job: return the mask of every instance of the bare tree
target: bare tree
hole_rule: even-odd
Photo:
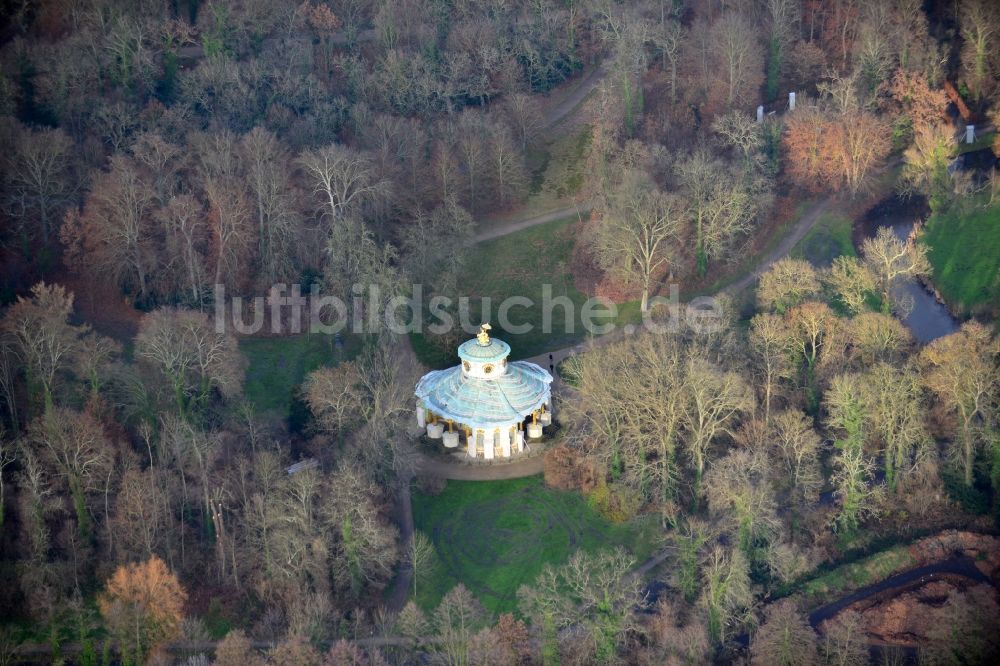
[[[322,201],[321,206],[324,218],[329,218],[331,228],[340,225],[343,218],[358,210],[385,190],[388,183],[376,180],[369,157],[341,144],[332,144],[317,150],[306,152],[300,157],[300,161],[313,184],[313,192]]]
[[[978,100],[982,100],[991,92],[990,87],[995,84],[994,74],[997,66],[996,46],[1000,35],[1000,20],[995,4],[986,0],[966,0],[961,3],[961,31],[963,38],[963,46],[961,54],[962,65],[971,90]]]
[[[167,141],[159,135],[151,132],[144,132],[138,136],[131,147],[131,151],[137,163],[141,164],[150,175],[157,206],[164,206],[177,190],[179,178],[180,158],[182,154],[182,148]]]
[[[214,284],[216,288],[223,284],[233,284],[235,280],[244,277],[249,253],[254,243],[250,203],[242,186],[234,179],[208,177],[203,185],[210,209],[207,220],[215,257]]]
[[[413,583],[413,596],[417,595],[418,580],[425,579],[430,575],[437,556],[433,543],[427,535],[419,531],[415,531],[407,547],[406,561],[410,569]]]
[[[768,461],[763,452],[738,448],[714,463],[705,476],[704,490],[707,497],[710,512],[715,518],[725,522],[749,561],[753,561],[757,549],[773,541],[780,530],[781,524],[777,517],[775,499],[767,474]]]
[[[848,534],[854,532],[866,518],[877,514],[882,488],[873,484],[875,465],[863,449],[869,430],[867,414],[868,404],[861,377],[857,375],[841,375],[834,378],[824,400],[828,415],[828,425],[840,438],[835,441],[837,452],[834,463],[835,471],[831,478],[840,506],[834,522],[836,528]]]
[[[91,521],[87,499],[87,494],[99,488],[113,462],[113,455],[110,442],[104,434],[102,426],[88,414],[77,413],[61,408],[52,408],[29,427],[29,442],[39,453],[39,458],[48,465],[54,477],[62,479],[71,497],[80,536],[86,540],[91,537]]]
[[[664,526],[672,520],[679,473],[676,451],[680,443],[688,408],[686,359],[681,346],[654,336],[640,336],[574,357],[572,372],[575,376],[578,400],[569,401],[566,407],[569,421],[579,428],[584,451],[621,477],[620,482],[646,496],[659,507]]]
[[[663,70],[669,72],[670,88],[670,103],[676,103],[678,99],[678,66],[685,33],[684,27],[679,21],[671,19],[663,21],[651,29],[650,38],[663,56]]]
[[[860,313],[867,307],[869,296],[875,292],[876,286],[876,278],[865,264],[859,262],[856,258],[843,255],[835,258],[828,272],[822,279],[836,294],[845,307],[853,314]]]
[[[397,530],[380,516],[378,487],[367,478],[360,468],[345,466],[331,477],[329,487],[328,519],[334,535],[331,552],[334,579],[340,589],[356,598],[369,588],[380,590],[390,580],[399,557],[396,542]]]
[[[468,212],[451,199],[427,214],[421,214],[403,229],[401,248],[404,266],[408,277],[417,283],[429,285],[438,293],[454,293],[458,278],[468,259],[467,248],[471,245],[474,235],[474,223]]]
[[[797,259],[785,258],[775,262],[761,277],[757,290],[757,301],[760,306],[772,310],[783,315],[787,310],[819,295],[821,287],[818,275],[815,269],[809,262]]]
[[[765,620],[754,635],[751,644],[751,653],[754,663],[777,664],[781,666],[817,666],[820,662],[816,634],[796,606],[794,600],[784,599],[768,605],[765,611]]]
[[[862,617],[854,610],[845,610],[823,624],[822,650],[826,663],[830,666],[864,666],[870,663],[869,645]]]
[[[869,395],[868,417],[871,421],[873,433],[882,453],[886,481],[889,491],[894,492],[900,476],[915,468],[921,453],[927,453],[931,440],[924,426],[924,405],[920,377],[915,368],[911,367],[900,369],[883,362],[874,366],[864,377]]]
[[[891,290],[900,278],[915,278],[930,274],[930,264],[926,254],[926,247],[911,240],[904,241],[899,239],[891,228],[880,227],[875,236],[864,241],[862,248],[865,263],[877,279],[883,301],[883,310],[888,314],[891,302]]]
[[[785,474],[800,498],[805,499],[814,498],[822,483],[822,478],[819,467],[820,437],[813,428],[811,422],[803,413],[793,410],[786,410],[775,415],[771,423],[770,439],[774,457],[782,464]]]
[[[958,419],[952,453],[960,462],[966,485],[972,486],[978,449],[984,438],[981,422],[988,418],[997,398],[996,363],[1000,353],[1000,345],[985,326],[976,322],[968,322],[957,332],[933,341],[922,350],[919,360],[924,384],[937,398],[946,410],[956,415]]]
[[[766,4],[767,18],[769,30],[766,90],[769,98],[774,99],[777,95],[780,75],[785,68],[785,62],[788,57],[788,52],[796,40],[796,31],[800,17],[800,9],[799,4],[793,0],[768,0]]]
[[[5,331],[0,336],[0,392],[6,405],[10,428],[15,432],[19,429],[20,420],[18,415],[17,394],[18,377],[22,367],[18,352],[18,343],[13,335]]]
[[[460,114],[456,125],[457,139],[456,143],[461,163],[461,168],[467,179],[467,185],[463,188],[468,208],[474,212],[480,209],[482,180],[485,172],[487,159],[484,148],[487,144],[487,128],[481,113],[467,108]]]
[[[470,663],[470,649],[473,636],[486,622],[486,614],[480,603],[472,595],[465,586],[460,583],[446,594],[434,612],[432,624],[443,653],[443,662],[449,666],[457,666]]]
[[[51,531],[47,523],[53,512],[56,502],[46,471],[33,447],[22,441],[17,457],[21,469],[17,477],[19,489],[19,513],[23,518],[20,528],[20,535],[24,542],[29,561],[40,566],[46,562],[51,542]]]
[[[723,642],[731,629],[749,617],[753,598],[747,562],[741,550],[733,549],[728,551],[721,546],[715,545],[706,553],[702,565],[701,593],[699,604],[707,615],[708,632],[711,640],[717,643]]]
[[[534,140],[543,127],[543,119],[534,98],[524,93],[516,92],[506,97],[504,105],[508,119],[522,150],[526,150],[529,143]]]
[[[183,417],[189,417],[193,408],[204,406],[212,389],[217,389],[226,397],[242,391],[243,359],[232,336],[217,332],[208,315],[199,312],[174,308],[160,308],[144,316],[136,340],[136,356],[152,363],[168,382],[179,414]]]
[[[118,155],[111,158],[111,171],[97,176],[85,204],[83,216],[69,215],[62,231],[62,239],[67,246],[70,261],[77,270],[106,275],[124,289],[137,291],[140,299],[148,297],[150,277],[157,262],[153,240],[152,214],[154,202],[153,191],[142,177],[136,164],[127,157]]]
[[[711,647],[705,626],[700,620],[689,615],[685,618],[679,611],[678,607],[669,600],[661,598],[647,633],[654,646],[643,657],[647,660],[638,662],[648,665],[670,663],[672,658],[680,663],[705,663],[711,661],[710,654]]]
[[[32,131],[26,129],[18,132],[11,151],[7,154],[6,185],[8,190],[4,207],[9,214],[20,223],[21,228],[30,235],[34,234],[32,227],[36,224],[43,244],[47,246],[51,237],[62,217],[61,211],[70,201],[76,187],[72,172],[72,140],[60,129],[44,129]]]
[[[585,628],[587,640],[592,642],[592,653],[597,664],[614,660],[620,640],[634,627],[633,609],[639,598],[639,579],[627,575],[635,561],[627,552],[619,548],[590,554],[583,551],[575,552],[566,564],[556,569],[547,564],[532,586],[520,586],[518,592],[519,608],[546,632],[550,628],[557,630],[579,624]]]
[[[3,527],[6,514],[6,489],[4,477],[4,470],[17,459],[14,447],[7,440],[6,432],[0,427],[0,528]]]
[[[260,276],[268,285],[287,277],[290,270],[290,254],[297,220],[289,185],[290,163],[287,153],[273,134],[258,126],[241,138],[240,149],[247,175],[246,181],[257,223],[257,255],[261,265]]]
[[[303,390],[307,402],[315,417],[324,428],[337,433],[342,440],[347,429],[360,418],[362,397],[361,382],[357,367],[353,362],[345,361],[332,368],[320,368],[309,375],[304,383]]]
[[[869,368],[879,361],[894,363],[903,360],[913,346],[913,336],[903,323],[893,316],[871,312],[856,315],[847,325],[851,348],[851,353],[860,367]]]
[[[523,194],[527,181],[527,172],[522,151],[517,148],[506,125],[495,121],[490,127],[489,154],[489,177],[500,206],[504,207],[520,199]]]
[[[738,417],[755,409],[753,396],[749,387],[737,373],[723,371],[704,359],[694,358],[689,361],[687,373],[689,401],[684,420],[686,431],[685,443],[695,469],[695,491],[699,491],[706,464],[706,458],[709,446],[719,435],[732,435]]]
[[[13,337],[19,355],[23,361],[29,387],[33,389],[40,386],[45,409],[51,408],[53,401],[53,387],[58,374],[62,369],[67,368],[78,345],[78,337],[84,329],[69,324],[68,320],[73,310],[73,295],[60,285],[49,285],[41,282],[32,287],[32,296],[29,300],[21,297],[9,308],[0,321],[0,327]]]
[[[955,142],[951,125],[940,122],[918,126],[915,130],[913,144],[904,151],[904,165],[901,175],[903,184],[907,190],[920,192],[930,197],[935,207],[952,194],[953,180],[949,169],[957,151],[958,146]]]
[[[770,417],[772,402],[779,389],[779,380],[791,378],[794,374],[794,367],[791,356],[793,349],[792,340],[784,320],[776,315],[764,313],[755,316],[751,321],[749,340],[750,346],[756,357],[756,365],[763,376],[763,399],[766,423]]]
[[[226,635],[216,646],[214,655],[215,659],[214,663],[218,666],[261,666],[264,662],[263,657],[254,649],[250,640],[241,629],[232,629]]]
[[[642,286],[641,310],[646,313],[653,278],[664,271],[673,258],[674,252],[671,242],[678,239],[682,222],[682,203],[675,197],[662,193],[649,181],[634,171],[624,177],[622,184],[609,194],[604,218],[594,228],[590,244],[597,262],[602,268],[629,283],[638,283]]]
[[[866,178],[872,169],[883,160],[891,148],[888,129],[883,121],[872,114],[863,112],[845,114],[832,136],[840,140],[831,155],[832,161],[839,162],[841,174],[852,195],[856,196],[866,182]]]
[[[202,204],[191,195],[181,194],[171,198],[158,214],[165,230],[166,262],[165,270],[169,273],[173,273],[178,292],[187,290],[189,303],[194,306],[202,306],[209,288],[206,267],[206,261],[208,253],[208,228]]]
[[[829,348],[828,342],[838,323],[833,311],[824,303],[810,301],[797,306],[788,311],[787,316],[790,328],[792,344],[798,355],[804,362],[808,373],[813,373],[822,353]]]
[[[122,352],[121,344],[110,338],[91,332],[80,339],[75,355],[77,370],[82,378],[89,384],[89,396],[91,401],[96,400],[111,374],[111,366],[114,361]]]
[[[759,42],[754,35],[754,30],[749,20],[736,11],[728,11],[712,24],[711,31],[716,50],[714,74],[716,78],[726,107],[737,105],[745,105],[756,99],[755,95],[760,86],[763,70],[763,58]]]
[[[351,315],[355,317],[368,316],[367,323],[373,333],[378,333],[385,322],[383,315],[389,299],[404,292],[404,284],[399,269],[399,259],[397,249],[391,243],[381,242],[361,219],[347,218],[331,230],[326,246],[328,260],[324,273],[325,283],[328,290],[350,301]],[[367,309],[363,312],[354,312],[356,299],[350,298],[349,290],[356,284],[367,285],[378,290],[373,294],[378,298],[369,298],[359,306]]]
[[[688,207],[688,214],[693,230],[696,257],[699,274],[704,276],[709,259],[723,255],[737,237],[749,230],[759,211],[766,205],[768,194],[759,181],[748,181],[742,173],[736,172],[704,151],[700,150],[677,164],[676,170]]]
[[[728,145],[737,149],[743,157],[744,167],[750,173],[753,169],[755,160],[764,144],[761,126],[750,114],[734,110],[717,117],[712,126],[713,131]]]

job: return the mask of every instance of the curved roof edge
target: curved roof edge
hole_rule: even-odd
[[[446,376],[457,372],[461,374],[461,368],[457,366],[448,369],[432,371],[420,379],[415,390],[415,396],[421,400],[425,408],[431,410],[441,418],[470,426],[496,427],[511,425],[522,420],[551,400],[551,392],[550,385],[553,379],[550,373],[536,364],[525,361],[510,362],[508,371],[520,371],[542,384],[542,389],[535,400],[518,408],[510,404],[505,395],[503,407],[509,412],[503,416],[492,414],[479,416],[467,413],[463,414],[452,410],[435,399],[434,390]],[[496,386],[502,395],[502,389],[495,380],[464,377],[464,381],[477,383],[482,382],[484,386]]]

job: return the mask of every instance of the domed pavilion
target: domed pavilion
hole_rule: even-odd
[[[541,438],[544,426],[552,424],[551,375],[538,365],[524,361],[508,362],[510,345],[489,335],[490,325],[485,323],[476,337],[461,344],[458,349],[461,365],[428,373],[418,382],[415,390],[417,423],[431,439],[440,439],[447,449],[457,449],[463,442],[468,456],[487,459],[506,458],[524,451],[527,440]]]

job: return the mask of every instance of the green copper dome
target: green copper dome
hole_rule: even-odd
[[[536,364],[522,361],[510,362],[506,373],[493,379],[485,379],[467,376],[457,367],[431,372],[424,376],[417,385],[415,393],[425,407],[443,419],[449,419],[472,428],[508,426],[520,421],[545,404],[549,404],[551,375]]]
[[[479,340],[474,338],[467,341],[460,345],[458,349],[458,354],[461,359],[475,363],[498,362],[510,354],[510,346],[501,340],[494,338],[490,338],[488,344],[482,345]]]

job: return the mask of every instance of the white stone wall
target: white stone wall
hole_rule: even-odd
[[[487,362],[463,361],[462,366],[462,371],[464,375],[471,377],[482,379],[494,379],[506,373],[507,369],[506,359],[500,361],[485,363]],[[487,366],[491,367],[488,373]]]

